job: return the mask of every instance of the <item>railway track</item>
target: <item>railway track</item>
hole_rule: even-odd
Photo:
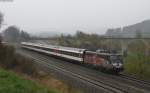
[[[78,78],[85,81],[86,82],[87,82],[101,89],[102,89],[102,88],[110,93],[110,92],[113,93],[126,93],[124,91],[118,88],[113,88],[115,87],[106,84],[102,82],[98,81],[94,79],[90,79],[92,78],[88,76],[82,76],[81,74],[72,72],[67,70],[64,70],[64,67],[56,67],[55,65],[47,64],[49,63],[44,63],[44,61],[41,63],[43,63],[47,66],[50,66],[54,68],[58,71],[65,72],[63,73],[68,73],[68,74]]]
[[[126,87],[131,85],[116,83],[114,83],[118,81],[115,81],[115,79],[113,81],[107,77],[105,77],[109,75],[104,76],[106,75],[103,75],[102,77],[102,73],[100,77],[98,74],[98,76],[94,75],[95,74],[89,72],[90,74],[86,75],[82,74],[86,72],[82,72],[82,70],[78,69],[80,70],[75,72],[74,69],[69,66],[60,65],[60,64],[58,65],[57,63],[57,66],[48,62],[50,62],[50,60],[44,57],[42,57],[39,55],[40,56],[35,55],[37,56],[36,59],[31,55],[29,56],[33,58],[38,62],[38,63],[43,65],[43,64],[47,67],[49,68],[50,67],[58,71],[61,71],[62,74],[62,72],[64,73],[68,73],[69,75],[73,75],[72,76],[77,78],[83,81],[85,81],[90,84],[94,86],[96,87],[94,88],[98,88],[107,91],[105,92],[114,93],[138,93],[134,91],[135,92],[131,91],[127,91],[128,88],[129,90],[129,87]],[[131,86],[131,87],[130,88],[139,90],[140,91],[142,91],[142,93],[148,93],[148,91],[146,91],[143,89],[144,90],[140,89],[140,90],[138,89],[134,87]],[[113,77],[108,77],[110,78],[116,78],[116,76],[111,76]],[[69,70],[71,69],[74,71]],[[55,62],[58,63],[60,62]],[[77,72],[79,73],[76,73]]]
[[[145,86],[150,86],[150,81],[146,80],[142,80],[135,77],[123,74],[120,74],[120,78],[121,77],[125,79],[129,80],[140,83],[141,84]]]
[[[80,79],[80,80],[90,84],[93,86],[95,86],[95,88],[97,88],[101,90],[106,92],[107,93],[124,93],[126,92],[118,88],[113,88],[115,87],[106,84],[102,82],[91,79],[92,78],[88,76],[84,76],[78,73],[75,73],[71,71],[65,70],[63,66],[60,66],[58,67],[49,63],[45,62],[47,60],[43,60],[43,59],[39,57],[35,59],[34,57],[30,56],[29,57],[34,59],[36,63],[37,62],[39,64],[40,64],[50,69],[54,69],[59,72],[60,71],[62,72],[60,73],[65,73],[72,76],[78,78],[76,79]]]
[[[133,86],[126,84],[122,84],[124,83],[117,82],[111,79],[110,78],[113,78],[114,79],[116,76],[115,77],[111,75],[111,77],[110,76],[109,74],[109,78],[107,77],[108,75],[105,75],[101,74],[102,76],[101,77],[98,75],[96,76],[90,73],[90,70],[89,73],[90,74],[85,74],[85,71],[88,71],[87,69],[83,71],[83,69],[81,70],[74,69],[71,67],[67,67],[69,66],[64,67],[64,65],[60,64],[58,65],[64,68],[62,69],[71,70],[74,72],[72,73],[77,73],[78,74],[88,78],[90,78],[90,79],[103,84],[106,84],[116,89],[123,91],[125,93],[137,93],[142,92],[143,93],[147,93],[149,92],[143,89],[139,89]],[[44,59],[42,58],[40,59],[44,61],[45,60],[49,61],[47,60],[49,59]],[[79,73],[76,72],[81,72]],[[92,73],[94,73],[93,71]],[[149,90],[149,87],[148,88]]]

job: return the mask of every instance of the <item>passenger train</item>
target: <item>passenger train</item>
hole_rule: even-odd
[[[122,71],[123,71],[123,59],[121,54],[114,53],[100,52],[96,52],[90,51],[86,49],[74,48],[59,46],[49,45],[36,43],[26,42],[22,42],[21,44],[22,46],[20,47],[27,49],[28,49],[39,52],[49,54],[47,55],[52,55],[54,56],[63,58],[76,61],[82,64],[88,64],[88,65],[96,67],[101,69],[106,70],[112,71],[118,74],[119,73]]]

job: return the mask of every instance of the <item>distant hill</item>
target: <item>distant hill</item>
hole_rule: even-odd
[[[126,26],[122,28],[108,29],[106,33],[104,34],[107,36],[122,37],[135,37],[139,36],[144,37],[150,37],[150,20],[145,20],[145,21],[135,24],[127,26]]]
[[[40,31],[42,32],[31,33],[32,37],[33,36],[44,38],[51,37],[60,36],[62,34],[60,32],[56,31]]]

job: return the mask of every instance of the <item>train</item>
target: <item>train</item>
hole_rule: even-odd
[[[88,64],[90,66],[98,68],[102,70],[115,72],[117,74],[123,71],[124,67],[123,66],[123,56],[120,54],[116,53],[112,53],[104,51],[103,52],[101,51],[98,52],[90,51],[86,49],[76,48],[60,46],[45,44],[37,43],[25,42],[21,42],[21,47],[27,49],[35,51],[42,53],[43,53],[54,56],[67,59],[73,61],[75,61],[82,64]]]

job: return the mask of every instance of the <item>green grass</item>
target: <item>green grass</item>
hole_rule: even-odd
[[[48,89],[43,86],[37,84],[31,81],[23,79],[21,77],[10,71],[6,71],[6,70],[0,68],[0,93],[57,93]]]

